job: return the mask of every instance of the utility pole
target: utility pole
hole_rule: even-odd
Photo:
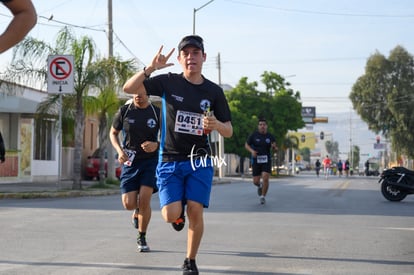
[[[112,0],[108,0],[108,57],[109,59],[113,57],[113,27],[112,6]],[[109,179],[114,179],[116,178],[115,167],[115,160],[114,158],[115,154],[114,149],[110,141],[108,141],[106,146],[108,154],[107,155],[108,159],[107,160],[108,164],[107,166],[108,172],[107,170],[107,175]],[[111,77],[111,84],[110,82],[111,87],[113,87],[112,83],[113,79]]]
[[[200,10],[215,0],[210,0],[210,1],[206,3],[200,7],[196,9],[195,7],[193,10],[193,35],[195,35],[195,28],[196,12]]]
[[[112,9],[112,0],[108,0],[108,56],[109,58],[113,56],[113,34]]]
[[[218,53],[217,61],[218,77],[218,82],[221,87],[222,82],[221,84],[221,64],[220,53]]]
[[[219,156],[224,158],[224,137],[221,135],[217,133],[218,135],[218,148]],[[220,53],[218,53],[217,61],[218,77],[218,83],[221,88],[222,83],[221,82],[221,64]],[[220,164],[219,169],[219,177],[220,179],[224,177],[224,170],[222,166]]]
[[[218,137],[215,143],[216,145],[218,140],[218,149],[219,150],[215,150],[217,155],[217,151],[218,151],[219,156],[224,158],[224,139],[222,135],[221,135],[217,132],[214,133],[209,136],[212,138],[214,134],[216,138],[217,135]],[[193,35],[197,34],[196,33],[195,29],[196,21],[196,12],[200,10],[214,1],[215,0],[210,0],[203,5],[198,8],[194,8],[193,11]],[[221,88],[221,68],[220,53],[218,53],[217,61],[218,75],[218,84]],[[219,178],[221,179],[224,175],[224,171],[222,166],[219,166]],[[214,148],[217,149],[217,147]]]
[[[352,167],[352,172],[354,167],[353,155],[353,151],[352,136],[352,109],[350,109],[350,137],[349,142],[350,140],[350,167],[351,165],[350,170]]]

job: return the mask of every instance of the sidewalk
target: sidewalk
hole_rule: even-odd
[[[36,198],[59,197],[82,196],[94,196],[105,195],[120,194],[119,186],[115,185],[108,185],[104,188],[92,188],[92,186],[98,184],[98,181],[82,181],[82,190],[72,190],[72,185],[73,181],[65,180],[60,182],[12,182],[4,183],[0,182],[0,199],[13,198]]]
[[[15,198],[38,198],[82,196],[98,196],[120,194],[119,186],[115,185],[107,185],[106,188],[92,188],[93,186],[98,184],[98,181],[82,181],[82,190],[73,190],[72,188],[73,180],[64,180],[59,183],[57,182],[3,182],[5,183],[0,182],[0,199]],[[243,178],[231,177],[226,177],[222,178],[214,177],[213,184],[219,184],[230,183],[235,180],[240,180]]]

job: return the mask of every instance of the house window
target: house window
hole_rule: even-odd
[[[43,120],[39,119],[35,121],[35,133],[34,142],[35,146],[34,151],[34,159],[39,160],[55,160],[55,122],[51,120]]]

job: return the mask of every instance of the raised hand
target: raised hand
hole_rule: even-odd
[[[157,70],[165,68],[174,65],[174,63],[167,63],[172,54],[175,50],[175,48],[172,49],[166,56],[162,54],[163,46],[161,46],[158,52],[152,61],[151,66],[154,70]]]

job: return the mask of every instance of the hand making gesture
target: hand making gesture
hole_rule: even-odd
[[[166,56],[162,54],[163,46],[161,46],[158,52],[153,59],[150,66],[148,66],[153,68],[153,70],[157,70],[165,68],[174,65],[174,63],[167,63],[173,52],[174,52],[175,48],[172,49]]]
[[[123,89],[126,93],[135,94],[139,91],[145,90],[143,83],[144,79],[149,78],[152,73],[157,70],[165,68],[174,65],[174,63],[167,63],[175,49],[173,48],[166,56],[162,54],[163,45],[159,50],[153,59],[150,65],[146,67],[141,71],[137,73],[132,77],[124,84]]]

